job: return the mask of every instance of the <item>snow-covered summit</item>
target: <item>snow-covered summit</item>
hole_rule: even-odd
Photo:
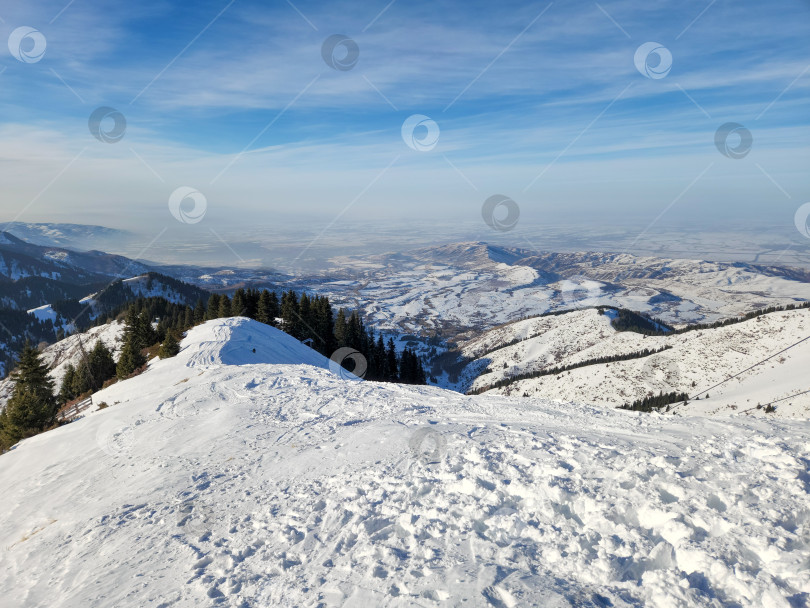
[[[324,368],[326,361],[282,333],[243,318],[212,321],[190,331],[177,357],[153,363],[144,373],[98,393],[110,406],[62,428],[28,439],[0,459],[0,540],[2,601],[11,606],[127,607],[132,606],[439,606],[790,607],[802,605],[810,592],[810,512],[807,508],[810,421],[679,418],[499,396],[469,397],[437,388],[348,381]]]
[[[245,317],[233,317],[209,321],[190,330],[183,342],[183,348],[177,359],[190,367],[218,365],[282,364],[296,365],[300,364],[323,368],[329,368],[329,360],[322,355],[281,330]]]

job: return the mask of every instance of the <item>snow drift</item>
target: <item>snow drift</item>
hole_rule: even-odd
[[[111,406],[62,428],[25,441],[0,459],[0,536],[2,601],[13,606],[545,606],[745,606],[790,608],[806,604],[810,593],[809,422],[795,420],[677,418],[497,396],[468,397],[440,389],[343,380],[328,370],[328,361],[288,336],[253,321],[236,318],[209,322],[190,331],[177,358],[156,362],[143,375],[110,387],[95,397]]]

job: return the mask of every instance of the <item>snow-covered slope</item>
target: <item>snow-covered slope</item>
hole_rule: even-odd
[[[810,592],[809,421],[679,418],[494,396],[467,397],[441,389],[348,381],[330,372],[326,360],[282,333],[243,318],[209,322],[190,331],[177,358],[155,362],[142,376],[114,385],[98,395],[111,406],[62,428],[25,441],[0,459],[0,539],[2,600],[9,606],[125,607],[130,606],[361,606],[796,607],[805,603]]]
[[[601,358],[669,347],[666,351],[641,358],[586,366],[556,374],[517,381],[489,392],[535,397],[565,402],[573,401],[614,406],[633,401],[652,393],[677,391],[704,398],[708,390],[709,402],[694,401],[676,410],[716,414],[765,414],[755,406],[778,400],[776,416],[810,417],[810,391],[810,359],[810,340],[791,346],[810,335],[810,309],[775,312],[732,325],[664,336],[645,336],[631,332],[617,332],[610,325],[610,318],[591,309],[561,315],[527,320],[497,328],[466,344],[461,353],[472,360],[462,371],[455,386],[461,389],[485,389],[506,378],[524,373]],[[714,388],[719,383],[780,352],[777,356]]]

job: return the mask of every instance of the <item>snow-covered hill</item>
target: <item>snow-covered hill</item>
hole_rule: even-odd
[[[72,315],[86,312],[87,320],[94,320],[101,314],[109,313],[111,307],[119,306],[121,302],[139,298],[160,297],[170,302],[193,306],[198,301],[207,301],[208,293],[200,289],[159,273],[150,272],[145,274],[117,281],[107,285],[102,291],[88,295],[78,300],[79,306],[75,308],[71,307],[68,315],[60,314],[53,304],[47,304],[26,311],[39,320],[52,322],[54,326],[63,328],[69,332],[74,332],[76,328]]]
[[[366,606],[793,607],[805,604],[810,593],[809,422],[793,420],[677,418],[498,396],[468,397],[440,389],[351,381],[329,370],[328,361],[275,329],[241,318],[211,321],[190,331],[177,358],[155,362],[143,375],[112,386],[95,396],[111,406],[74,423],[26,441],[0,459],[0,535],[2,599],[9,606],[127,607],[132,606]]]
[[[775,312],[732,325],[663,336],[646,336],[631,332],[617,332],[610,324],[610,316],[590,309],[561,315],[526,320],[494,329],[465,344],[461,353],[471,361],[464,367],[455,383],[444,383],[460,390],[480,390],[517,375],[601,358],[669,347],[666,351],[641,358],[585,366],[560,373],[515,381],[492,392],[535,397],[563,402],[581,402],[615,406],[661,392],[683,392],[709,400],[693,402],[676,410],[728,415],[738,413],[766,415],[755,406],[779,400],[775,416],[810,417],[810,360],[810,339],[795,344],[810,335],[810,309]],[[778,353],[775,357],[714,388],[717,384]]]
[[[120,339],[124,330],[124,324],[115,321],[111,323],[91,328],[87,331],[75,334],[48,346],[42,350],[42,359],[50,369],[50,376],[54,381],[56,390],[58,391],[68,365],[78,366],[83,357],[82,349],[88,354],[99,340],[111,350],[115,359],[119,356],[122,345]],[[4,408],[12,393],[14,384],[10,378],[0,379],[0,409]]]

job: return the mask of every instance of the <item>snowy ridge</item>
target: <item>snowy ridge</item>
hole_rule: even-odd
[[[200,330],[192,331],[183,343],[183,350],[178,356],[178,361],[184,361],[189,368],[224,365],[278,364],[297,365],[301,364],[324,368],[329,368],[329,360],[319,353],[303,345],[299,341],[288,334],[271,326],[255,322],[245,317],[234,317],[206,322]]]
[[[792,608],[803,604],[810,593],[809,422],[793,420],[677,418],[498,396],[468,397],[436,388],[345,381],[320,365],[291,362],[308,357],[307,349],[246,318],[212,321],[190,331],[177,358],[154,362],[143,375],[112,386],[98,394],[111,406],[60,429],[30,439],[0,458],[0,507],[1,587],[8,605],[105,607],[146,606],[543,606],[683,608],[693,606]],[[249,362],[254,354],[287,363]]]

